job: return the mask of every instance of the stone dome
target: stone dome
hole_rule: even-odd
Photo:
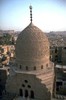
[[[16,42],[16,63],[17,61],[19,65],[20,64],[23,66],[36,66],[40,65],[44,63],[44,64],[49,61],[49,44],[48,39],[45,33],[42,32],[39,28],[35,26],[31,23],[19,34],[19,35]]]

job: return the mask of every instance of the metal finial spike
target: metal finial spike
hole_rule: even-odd
[[[30,10],[30,20],[32,24],[32,6],[31,5],[29,6]]]

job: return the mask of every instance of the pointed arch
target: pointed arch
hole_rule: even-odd
[[[34,98],[34,91],[32,89],[30,92],[30,98]]]
[[[19,89],[19,95],[22,96],[23,96],[23,90],[21,89]]]
[[[28,90],[25,90],[25,97],[28,97]]]

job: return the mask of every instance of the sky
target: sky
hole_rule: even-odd
[[[42,30],[46,32],[55,31],[66,31],[66,0],[0,0],[0,31],[1,29],[4,30],[9,30],[22,31],[24,28],[30,24],[30,11],[29,7],[31,4],[33,9],[32,10],[33,24],[38,27]]]

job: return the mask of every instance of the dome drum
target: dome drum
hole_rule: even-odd
[[[35,26],[31,23],[19,34],[16,44],[16,61],[17,63],[22,65],[23,66],[37,66],[46,65],[46,62],[49,63],[49,44],[48,39],[45,33],[42,32],[39,28]]]

